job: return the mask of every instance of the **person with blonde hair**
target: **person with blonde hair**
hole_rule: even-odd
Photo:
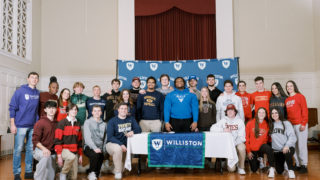
[[[205,131],[210,131],[210,127],[214,124],[216,123],[216,106],[213,100],[211,100],[208,88],[206,87],[202,87],[200,93],[199,110],[198,129],[200,132]]]
[[[81,82],[75,82],[73,86],[74,93],[72,94],[71,99],[71,103],[76,104],[79,110],[76,117],[82,127],[84,123],[84,122],[86,119],[86,102],[88,99],[88,95],[87,97],[84,93],[83,95],[83,91],[85,87],[83,83]]]

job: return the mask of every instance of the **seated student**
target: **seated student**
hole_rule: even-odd
[[[78,172],[78,162],[82,165],[82,136],[80,124],[77,120],[76,117],[78,110],[78,106],[72,103],[68,105],[67,110],[68,115],[66,119],[59,121],[55,133],[55,141],[54,139],[55,146],[55,150],[57,154],[58,160],[58,164],[62,169],[60,175],[60,180],[66,180],[66,176],[71,170],[71,179],[76,180]],[[79,158],[76,156],[79,155]]]
[[[267,144],[268,140],[268,136],[269,128],[267,120],[268,120],[267,111],[264,107],[260,107],[257,111],[255,118],[248,122],[246,126],[246,146],[247,156],[249,160],[250,167],[252,172],[256,172],[258,170],[259,166],[259,161],[258,159],[259,155],[266,154],[270,165],[268,177],[273,178],[275,173],[274,170],[275,165],[274,160],[274,156],[272,148]]]
[[[38,162],[36,166],[36,170],[34,176],[34,180],[55,180],[55,160],[56,156],[54,150],[54,146],[55,130],[58,122],[54,119],[57,109],[57,103],[54,101],[48,101],[44,103],[44,111],[46,114],[46,116],[42,116],[37,122],[34,127],[34,129],[32,137],[32,141],[34,145],[34,149],[33,156]]]
[[[242,175],[246,174],[245,169],[244,171],[245,165],[245,158],[246,152],[245,147],[246,149],[244,142],[246,141],[245,136],[245,126],[243,120],[236,116],[238,112],[233,104],[228,104],[225,111],[226,117],[212,126],[209,131],[224,132],[231,132],[235,143],[237,152],[239,159],[238,169],[238,173]],[[231,168],[228,167],[228,171],[232,172],[236,170],[236,166],[235,166]]]
[[[109,154],[113,157],[114,167],[115,179],[121,179],[122,177],[122,169],[123,153],[127,151],[126,144],[127,146],[127,137],[129,137],[133,136],[133,134],[141,133],[141,130],[135,119],[131,116],[127,116],[128,109],[128,105],[125,103],[121,103],[117,105],[118,113],[118,115],[111,119],[110,120],[107,125],[107,142],[106,149]]]
[[[215,103],[211,100],[209,93],[209,91],[207,87],[203,87],[200,92],[201,92],[201,94],[199,104],[199,112],[198,127],[197,127],[200,132],[206,131],[210,131],[210,127],[214,124],[216,123],[216,107]]]
[[[102,164],[104,159],[103,148],[105,144],[106,138],[105,139],[106,133],[106,123],[101,119],[102,110],[101,106],[95,104],[92,108],[92,114],[91,118],[90,118],[85,121],[84,128],[84,139],[85,143],[84,148],[84,154],[89,158],[90,162],[90,167],[88,170],[89,173],[88,178],[90,180],[96,180],[99,176]]]
[[[292,159],[295,152],[295,144],[297,140],[293,127],[289,121],[285,120],[282,113],[280,109],[276,108],[272,108],[270,109],[272,122],[270,122],[270,130],[272,141],[272,148],[274,152],[275,160],[275,164],[276,170],[278,174],[282,174],[284,170],[284,162],[286,162],[289,170],[288,172],[289,178],[295,178],[295,174],[293,169],[293,163]]]

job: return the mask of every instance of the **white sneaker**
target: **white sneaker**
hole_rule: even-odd
[[[262,169],[265,167],[264,162],[262,157],[260,157],[258,158],[259,162],[259,168]]]
[[[240,168],[238,168],[238,174],[243,175],[247,174],[246,173],[244,169]]]
[[[271,167],[270,166],[269,171],[268,177],[270,178],[274,178],[275,174],[275,171],[273,167]]]
[[[97,178],[95,172],[90,172],[88,176],[87,175],[88,180],[97,180]]]
[[[122,179],[122,174],[120,173],[115,173],[115,177],[114,175],[115,179]]]
[[[295,174],[293,170],[289,170],[288,173],[288,175],[290,179],[294,179],[295,178]]]
[[[113,172],[114,167],[112,164],[110,167],[109,162],[109,160],[106,160],[102,165],[100,173],[101,172],[106,173]]]
[[[60,173],[60,180],[66,180],[66,174],[62,173]]]

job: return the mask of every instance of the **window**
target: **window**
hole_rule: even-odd
[[[31,5],[31,0],[0,0],[0,33],[0,53],[14,58],[26,62],[31,62],[31,24],[32,20]]]

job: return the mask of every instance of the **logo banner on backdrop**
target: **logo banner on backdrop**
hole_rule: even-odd
[[[205,133],[178,133],[174,134],[166,133],[150,133],[148,136],[148,167],[167,167],[190,168],[204,168],[205,150]]]
[[[228,79],[233,81],[235,84],[233,89],[237,90],[237,86],[239,74],[238,69],[238,57],[233,58],[221,59],[204,59],[192,60],[170,61],[149,61],[141,60],[137,61],[123,60],[117,60],[118,66],[118,77],[121,83],[120,89],[124,88],[131,89],[131,80],[135,77],[139,77],[141,81],[141,88],[146,89],[146,81],[149,76],[153,76],[158,80],[157,85],[160,86],[160,82],[159,79],[162,74],[168,74],[170,77],[170,83],[172,87],[173,85],[174,79],[179,76],[184,78],[187,81],[190,75],[196,75],[198,79],[198,89],[204,86],[207,86],[206,81],[206,76],[209,74],[214,74],[216,78],[216,86],[223,92],[223,82]]]

